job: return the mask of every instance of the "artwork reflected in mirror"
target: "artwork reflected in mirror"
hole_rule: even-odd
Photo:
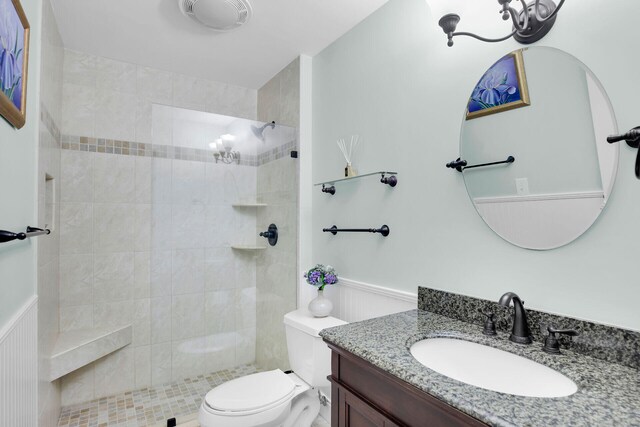
[[[506,55],[500,59],[487,70],[476,85],[469,100],[466,116],[467,120],[530,105],[529,99],[525,68],[523,60],[522,49]]]
[[[619,151],[617,144],[607,144],[606,136],[617,133],[615,117],[607,95],[597,78],[587,67],[574,57],[558,49],[543,47],[530,47],[521,51],[531,105],[479,117],[474,120],[463,120],[460,144],[460,157],[471,165],[487,163],[513,156],[516,161],[485,167],[463,169],[463,175],[469,196],[478,212],[489,227],[500,236],[511,243],[524,248],[543,250],[556,248],[574,241],[593,225],[608,201],[616,177]]]
[[[29,25],[24,12],[18,0],[0,0],[0,114],[16,128],[21,128],[25,122],[29,39]]]

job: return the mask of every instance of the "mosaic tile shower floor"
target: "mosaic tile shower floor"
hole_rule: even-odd
[[[245,365],[236,368],[199,376],[157,386],[141,389],[62,408],[58,427],[153,427],[166,426],[166,420],[173,417],[181,417],[196,413],[205,394],[214,387],[231,379],[257,372],[256,367],[252,365]]]

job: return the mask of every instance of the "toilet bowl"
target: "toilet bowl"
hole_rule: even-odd
[[[315,388],[330,385],[326,378],[330,373],[330,351],[318,334],[324,328],[345,324],[346,322],[331,317],[315,318],[305,311],[295,311],[285,315],[284,321],[285,325],[289,358],[293,372],[285,373],[279,369],[249,375],[229,381],[216,387],[207,393],[200,407],[198,419],[202,427],[309,427],[318,415],[320,404]]]

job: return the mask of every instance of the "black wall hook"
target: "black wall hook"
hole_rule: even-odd
[[[607,142],[611,143],[615,143],[620,141],[625,140],[630,147],[638,149],[640,146],[640,126],[632,129],[624,134],[616,135],[612,135],[607,138]],[[635,174],[638,179],[640,179],[640,148],[636,156],[635,169]]]

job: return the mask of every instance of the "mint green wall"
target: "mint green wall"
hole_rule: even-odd
[[[510,245],[492,232],[477,214],[468,197],[461,174],[444,167],[445,163],[457,157],[461,118],[471,89],[486,68],[503,55],[522,46],[512,40],[493,44],[457,37],[454,48],[447,48],[446,39],[434,21],[424,0],[392,0],[313,59],[313,182],[339,177],[345,165],[334,140],[360,133],[364,146],[353,162],[360,172],[388,169],[399,171],[399,185],[393,190],[370,178],[338,186],[335,197],[308,186],[313,195],[312,261],[332,264],[343,277],[415,293],[419,284],[496,301],[507,290],[520,294],[530,307],[640,330],[640,285],[636,277],[640,242],[640,182],[632,176],[636,151],[622,145],[617,182],[604,213],[590,230],[568,246],[549,251],[529,251]],[[551,33],[538,44],[562,49],[585,63],[601,81],[611,99],[621,130],[640,125],[636,99],[640,96],[639,59],[634,54],[640,47],[634,18],[640,14],[640,2],[632,0],[617,1],[614,8],[608,0],[567,1]],[[388,238],[366,234],[341,234],[335,236],[319,231],[326,226],[371,227],[387,223],[392,231]],[[461,25],[474,17],[464,15]],[[610,22],[616,22],[616,32],[611,31]]]
[[[22,5],[31,27],[28,78],[26,124],[22,129],[17,130],[0,118],[0,229],[14,231],[23,230],[28,225],[37,226],[36,214],[37,190],[36,183],[38,135],[39,127],[39,100],[40,56],[41,0],[22,0]],[[0,244],[0,329],[4,326],[8,321],[36,291],[36,242],[18,242]]]

